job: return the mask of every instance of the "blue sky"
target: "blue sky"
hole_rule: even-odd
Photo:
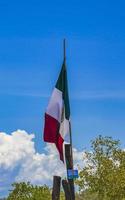
[[[125,73],[125,61],[124,57],[125,47],[125,30],[124,23],[125,17],[124,8],[125,4],[124,1],[115,2],[113,1],[89,1],[87,2],[81,1],[8,1],[4,0],[0,2],[0,37],[0,103],[1,107],[0,118],[0,130],[9,133],[17,129],[23,129],[36,134],[36,147],[38,151],[42,151],[44,144],[42,140],[43,115],[56,80],[61,66],[63,53],[62,50],[62,41],[65,36],[67,40],[67,62],[70,98],[72,116],[72,128],[74,145],[80,148],[87,146],[90,140],[99,134],[110,135],[116,138],[123,139],[125,130],[124,124],[125,118],[125,81],[124,77]]]
[[[89,146],[89,141],[94,138],[99,134],[111,136],[121,140],[123,145],[125,145],[124,139],[125,129],[125,60],[124,56],[125,50],[125,28],[124,24],[125,18],[125,14],[124,10],[125,4],[123,0],[117,1],[109,0],[102,1],[96,0],[97,1],[68,0],[52,1],[48,0],[44,1],[33,0],[11,1],[1,0],[0,3],[0,92],[0,105],[1,109],[0,116],[0,130],[9,134],[13,131],[20,129],[26,130],[29,133],[35,133],[35,144],[37,152],[42,152],[45,145],[42,140],[43,128],[43,116],[50,96],[58,76],[62,62],[63,56],[62,42],[64,37],[67,39],[67,64],[72,125],[73,143],[79,150]]]

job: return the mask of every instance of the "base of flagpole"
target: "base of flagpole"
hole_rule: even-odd
[[[61,181],[61,177],[59,176],[54,176],[53,179],[53,185],[52,196],[52,200],[60,200],[60,193]]]
[[[69,144],[65,144],[65,157],[66,163],[67,173],[68,175],[68,171],[69,169],[73,170],[73,160],[71,152],[71,145]],[[75,200],[75,193],[74,180],[72,179],[68,179],[69,189],[70,187],[71,200]]]

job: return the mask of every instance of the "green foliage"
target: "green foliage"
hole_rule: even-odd
[[[51,198],[51,192],[50,190],[46,185],[42,186],[35,186],[31,185],[28,181],[28,183],[23,182],[21,183],[15,183],[12,185],[14,189],[13,189],[9,195],[10,196],[6,199],[9,200],[50,200]]]
[[[82,195],[83,199],[87,200],[91,199],[94,200],[123,200],[125,197],[125,151],[123,151],[120,147],[120,142],[116,140],[114,140],[110,137],[104,137],[100,136],[93,141],[92,142],[92,151],[90,152],[86,152],[87,166],[83,168],[83,169],[80,173],[80,179],[76,182],[79,186],[81,191],[83,191]],[[90,197],[93,196],[92,198]]]
[[[99,136],[91,143],[92,151],[87,152],[85,153],[86,157],[87,165],[82,169],[80,173],[80,178],[76,182],[80,189],[80,193],[76,193],[76,200],[125,200],[125,151],[120,148],[120,143],[118,140],[114,140],[110,137],[105,137]],[[8,196],[7,200],[51,200],[51,189],[45,185],[43,186],[34,186],[29,183],[21,182],[23,183],[13,183],[13,189]],[[64,194],[61,190],[60,200],[65,200]]]
[[[7,199],[8,200],[51,200],[52,196],[51,194],[52,192],[50,188],[45,185],[43,186],[35,186],[29,183],[22,182],[20,183],[16,183],[12,184],[13,188],[13,189],[10,193]],[[61,190],[60,199],[61,200],[65,200],[64,195],[64,194]]]

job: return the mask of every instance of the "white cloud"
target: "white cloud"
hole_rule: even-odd
[[[34,137],[33,133],[32,135],[27,134],[25,131],[19,131],[21,130],[14,132],[10,135],[7,134],[2,132],[0,134],[0,167],[2,167],[5,169],[12,169],[17,166],[17,165],[25,160],[26,160],[27,157],[35,153],[34,144],[32,141],[32,140]]]
[[[8,181],[10,185],[12,183],[10,182],[19,181],[29,181],[34,184],[46,184],[51,185],[53,175],[59,175],[64,178],[65,176],[66,178],[66,172],[64,164],[59,160],[59,156],[55,146],[54,144],[47,144],[45,148],[45,153],[41,153],[41,154],[35,151],[35,147],[33,139],[34,138],[34,134],[29,134],[25,131],[17,130],[9,135],[5,133],[1,132],[0,133],[0,169],[3,173],[0,173],[0,180],[3,179],[2,185],[7,187],[8,187]],[[82,166],[83,166],[83,154],[82,150],[81,152],[76,149],[73,150],[74,154],[74,163],[75,167]],[[12,179],[10,178],[12,180],[7,180],[7,177],[12,177]]]
[[[76,93],[74,90],[72,94],[71,92],[71,99],[78,100],[86,100],[91,99],[89,100],[93,99],[97,100],[114,99],[125,99],[125,90],[102,90],[104,89],[100,90],[80,91],[79,92],[77,91]],[[33,92],[29,91],[25,91],[27,92],[22,91],[18,92],[20,91],[8,91],[6,92],[4,88],[3,92],[1,89],[0,94],[5,95],[21,96],[38,97],[45,98],[49,98],[50,96],[50,90],[49,92],[47,91],[41,94],[41,91],[31,91]]]
[[[86,100],[91,99],[89,100],[93,99],[98,100],[113,99],[125,99],[125,90],[99,90],[101,91],[97,90],[93,90],[89,91],[80,91],[79,93],[75,93],[75,92],[72,94],[71,95],[72,98],[78,100]]]

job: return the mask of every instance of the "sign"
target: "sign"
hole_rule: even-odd
[[[68,179],[77,179],[79,177],[78,172],[78,170],[76,170],[68,169],[67,173]]]

